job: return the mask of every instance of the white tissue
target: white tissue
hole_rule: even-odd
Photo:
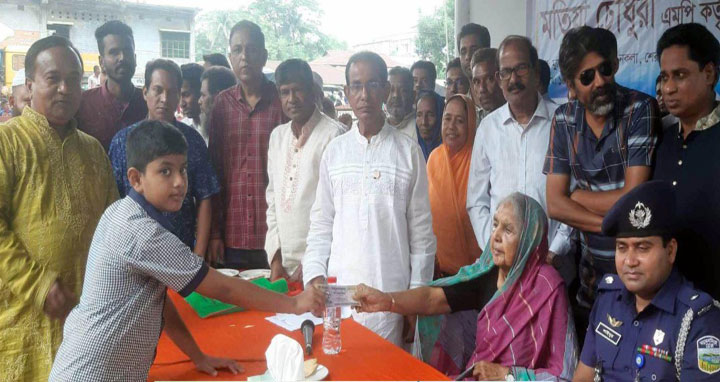
[[[304,360],[302,347],[297,341],[282,334],[277,334],[272,340],[270,345],[265,353],[266,357],[268,370],[274,381],[301,381],[305,379],[304,372]]]

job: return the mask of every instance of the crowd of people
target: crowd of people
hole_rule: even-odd
[[[430,61],[417,61],[409,68],[389,68],[378,54],[364,50],[351,56],[345,68],[345,93],[356,120],[340,122],[307,61],[292,58],[278,65],[272,82],[262,73],[268,57],[261,27],[244,19],[229,31],[229,54],[206,54],[204,65],[156,59],[146,63],[143,88],[133,86],[136,63],[133,31],[121,21],[109,21],[95,31],[100,61],[91,86],[82,92],[83,59],[70,41],[55,35],[34,42],[12,87],[12,119],[0,125],[0,334],[0,373],[3,381],[50,381],[146,380],[161,330],[203,371],[215,375],[219,369],[242,370],[235,360],[212,356],[199,348],[166,294],[169,287],[184,296],[194,292],[249,309],[322,315],[325,302],[322,285],[332,276],[342,285],[357,285],[352,319],[450,376],[464,375],[481,380],[652,380],[711,381],[720,375],[720,289],[715,277],[720,270],[720,238],[713,222],[720,214],[720,161],[712,160],[720,143],[720,110],[714,90],[720,73],[720,42],[701,24],[683,24],[666,30],[657,43],[659,100],[614,82],[619,65],[616,37],[608,30],[583,26],[566,33],[558,53],[559,72],[569,91],[568,102],[558,106],[547,94],[551,70],[526,36],[507,36],[493,49],[488,28],[472,23],[462,27],[456,41],[459,56],[447,64],[445,97],[435,92],[437,69]],[[222,268],[270,269],[270,278],[301,282],[305,291],[292,298],[215,271]]]

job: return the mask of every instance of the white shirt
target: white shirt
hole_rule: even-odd
[[[98,87],[101,85],[100,82],[100,75],[96,76],[93,74],[88,77],[88,89],[90,89]]]
[[[487,243],[492,232],[492,218],[501,200],[514,192],[520,192],[536,199],[547,213],[546,190],[546,176],[542,171],[548,147],[552,119],[557,105],[538,95],[538,105],[526,128],[522,127],[511,114],[508,102],[488,115],[481,121],[476,134],[470,168],[466,206],[476,236],[482,247]],[[560,223],[550,218],[548,233],[550,250],[558,254],[565,254],[571,247],[570,240],[571,228],[564,225],[559,230]]]
[[[404,119],[397,125],[393,125],[387,122],[388,125],[393,127],[398,131],[404,134],[409,137],[415,142],[417,143],[416,117],[416,112],[413,111],[404,117]]]
[[[432,226],[425,161],[419,145],[386,123],[380,131],[368,141],[359,131],[356,125],[347,133],[336,138],[327,146],[320,165],[320,176],[315,203],[312,208],[306,252],[302,262],[304,282],[307,283],[319,276],[337,276],[337,284],[348,285],[364,283],[385,292],[401,291],[428,284],[432,279],[436,247]],[[352,313],[356,320],[383,337],[398,345],[402,344],[402,316],[392,313]]]
[[[266,197],[268,208],[266,215],[268,228],[265,244],[265,250],[268,256],[268,263],[271,263],[277,251],[281,249],[282,265],[289,274],[293,274],[300,263],[305,252],[307,235],[310,223],[310,211],[315,199],[315,194],[318,182],[320,161],[325,148],[330,141],[344,131],[341,124],[322,113],[316,108],[312,116],[302,128],[301,136],[296,139],[291,127],[291,122],[278,126],[272,131],[269,141],[267,170],[268,174],[268,186],[266,190]]]

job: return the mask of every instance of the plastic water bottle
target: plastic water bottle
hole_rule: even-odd
[[[335,307],[326,307],[324,318],[324,326],[322,345],[323,352],[330,355],[339,353],[341,349],[341,337],[340,333],[341,315],[341,309],[340,305]],[[336,277],[328,277],[328,284],[336,284]]]

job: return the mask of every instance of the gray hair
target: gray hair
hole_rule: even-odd
[[[526,215],[527,207],[527,199],[525,195],[519,192],[515,192],[502,199],[498,206],[497,210],[504,205],[509,204],[512,208],[515,215],[517,227],[524,227],[524,223]]]

